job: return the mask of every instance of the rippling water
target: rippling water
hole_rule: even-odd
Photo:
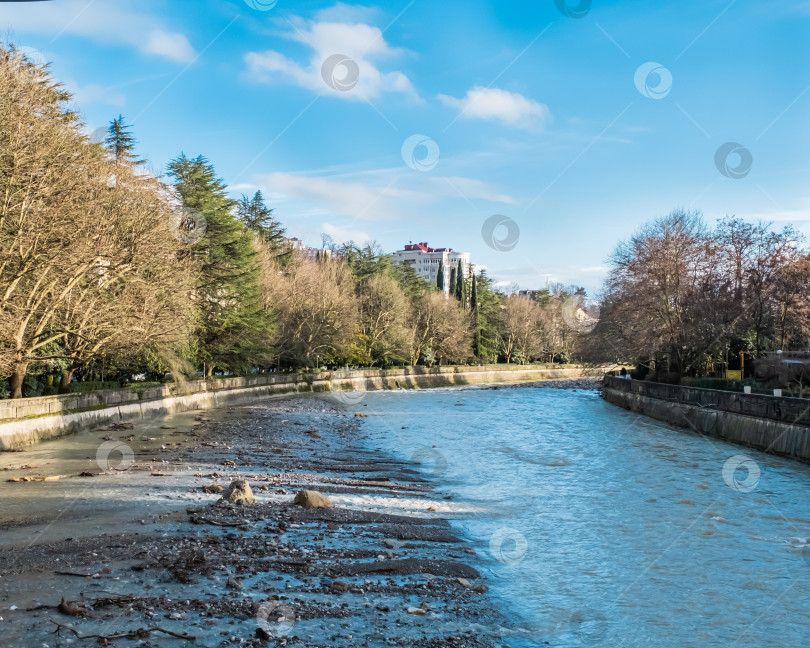
[[[594,392],[527,389],[368,393],[359,408],[368,413],[366,443],[421,461],[425,472],[436,477],[448,495],[480,505],[487,512],[457,520],[486,557],[490,589],[526,632],[508,637],[509,645],[694,647],[723,646],[810,646],[810,467],[669,427],[603,402]]]

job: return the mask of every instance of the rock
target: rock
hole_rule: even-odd
[[[234,480],[222,494],[221,500],[231,503],[241,505],[249,505],[255,503],[255,499],[253,495],[252,491],[248,482],[244,480]]]
[[[293,502],[294,505],[297,505],[307,509],[316,508],[333,508],[333,504],[323,495],[315,491],[305,490],[297,493]]]
[[[488,591],[488,587],[482,584],[477,586],[472,590],[475,592],[480,593],[484,593]]]
[[[217,484],[209,484],[211,485],[206,485],[202,487],[203,492],[211,494],[216,493],[222,493],[224,489],[221,485]]]
[[[410,607],[407,610],[408,614],[417,615],[424,615],[426,614],[426,610],[422,608]]]
[[[367,418],[368,416],[367,414],[361,413],[355,413],[354,416],[360,418]]]
[[[242,590],[242,586],[240,581],[234,577],[228,577],[226,584],[226,588],[234,590]]]
[[[471,584],[467,579],[460,577],[456,579],[458,583],[464,587],[470,588]]]
[[[345,593],[349,590],[349,586],[345,582],[339,581],[333,581],[329,587],[330,591],[337,594],[341,594]]]

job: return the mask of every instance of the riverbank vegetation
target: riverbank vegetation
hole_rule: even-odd
[[[65,88],[17,49],[0,46],[0,396],[20,397],[74,390],[77,379],[106,387],[138,377],[156,380],[222,373],[244,375],[261,371],[346,365],[382,367],[407,364],[573,361],[581,332],[565,325],[562,309],[576,289],[553,288],[534,300],[498,292],[484,270],[456,271],[448,297],[406,266],[395,266],[377,245],[325,244],[318,252],[295,250],[260,192],[235,200],[208,158],[179,153],[161,177],[148,173],[135,151],[136,139],[123,117],[114,118],[103,142],[91,142]]]
[[[735,363],[740,370],[740,353],[751,359],[781,350],[806,350],[810,341],[810,259],[803,237],[790,226],[778,230],[766,223],[753,223],[729,216],[711,228],[698,213],[678,210],[643,227],[629,240],[618,245],[610,260],[610,270],[602,300],[600,321],[588,345],[591,358],[617,359],[638,364],[637,376],[678,383],[682,376],[722,375],[718,368]],[[806,371],[796,374],[807,383]],[[766,362],[757,366],[767,371]]]

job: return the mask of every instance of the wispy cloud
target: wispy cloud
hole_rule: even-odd
[[[530,129],[544,126],[551,118],[550,110],[546,105],[525,97],[523,95],[496,88],[486,88],[479,86],[474,86],[463,98],[456,98],[446,95],[437,96],[443,103],[460,111],[460,118],[473,119],[496,120],[513,127]]]
[[[248,78],[265,83],[291,83],[317,92],[349,100],[370,100],[384,93],[399,93],[416,97],[417,93],[410,81],[401,71],[383,72],[378,66],[380,61],[401,56],[404,51],[392,47],[386,42],[379,27],[363,23],[337,22],[328,20],[307,21],[297,18],[291,23],[294,28],[285,34],[286,38],[304,45],[310,49],[309,61],[300,63],[275,50],[247,53],[245,57]],[[335,56],[344,57],[343,62],[335,66],[329,64]],[[343,89],[335,89],[335,85],[342,85]]]
[[[197,54],[185,34],[168,30],[159,18],[134,8],[139,6],[130,0],[96,0],[88,9],[88,0],[62,0],[58,2],[26,3],[3,3],[2,21],[13,26],[16,39],[22,34],[40,34],[49,36],[55,39],[64,34],[86,37],[100,43],[129,45],[146,54],[158,56],[181,63],[189,63]]]
[[[403,202],[422,201],[428,199],[429,195],[421,192],[401,189],[394,186],[396,178],[387,185],[378,185],[319,177],[313,177],[280,172],[259,177],[258,184],[274,192],[308,203],[323,206],[332,214],[358,220],[377,221],[396,220],[404,215]]]

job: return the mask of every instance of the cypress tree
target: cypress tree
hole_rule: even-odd
[[[456,275],[457,271],[455,267],[452,267],[450,272],[449,289],[449,294],[454,295],[456,288]]]
[[[188,251],[200,261],[200,271],[195,293],[199,315],[197,338],[198,360],[205,363],[210,376],[212,365],[236,372],[243,372],[256,360],[260,349],[264,347],[269,327],[269,320],[261,308],[257,254],[253,245],[254,236],[232,213],[234,202],[227,196],[225,184],[216,175],[213,165],[203,156],[191,159],[183,154],[169,164],[168,172],[175,182],[175,187],[186,208],[195,210],[205,219],[206,229],[204,236]]]
[[[437,282],[437,286],[439,290],[444,291],[444,274],[443,263],[441,259],[438,267]]]
[[[464,281],[463,268],[461,260],[459,260],[457,266],[456,278],[455,293],[457,299],[463,303],[467,302],[466,301],[466,296],[464,293]]]

